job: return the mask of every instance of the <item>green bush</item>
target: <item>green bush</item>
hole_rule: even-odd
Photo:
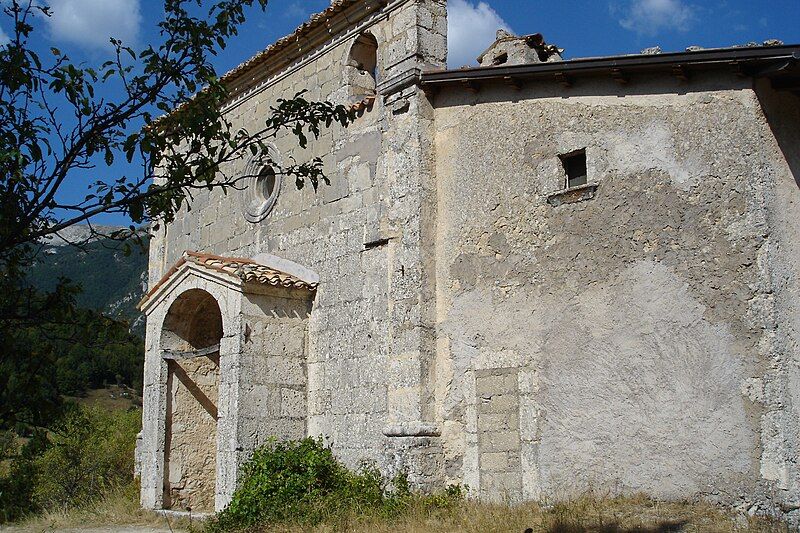
[[[228,508],[208,523],[208,531],[231,531],[244,530],[260,525],[291,522],[307,525],[349,517],[381,516],[391,520],[413,505],[434,508],[445,508],[462,499],[461,487],[450,487],[445,493],[429,496],[413,494],[404,475],[387,481],[376,467],[364,466],[357,472],[349,470],[336,459],[330,449],[319,439],[306,438],[302,440],[278,443],[273,441],[256,451],[250,461],[243,466],[239,486]]]
[[[6,443],[0,446],[6,455],[0,474],[0,522],[13,521],[43,510],[66,509],[93,502],[103,497],[108,492],[134,483],[133,476],[135,439],[141,424],[141,413],[137,410],[122,412],[109,412],[101,409],[71,406],[49,433],[36,433],[23,447]]]
[[[47,445],[46,435],[42,432],[35,432],[26,444],[21,444],[16,434],[10,431],[2,433],[2,451],[0,457],[0,523],[15,521],[36,510],[36,506],[33,502],[33,491],[36,480],[36,469],[34,463],[34,459]]]
[[[33,498],[41,508],[65,508],[97,498],[109,490],[133,482],[135,440],[141,424],[141,413],[135,410],[124,412],[110,412],[95,408],[76,408],[69,410],[50,436],[51,445],[35,460],[36,470],[44,474],[38,477]]]

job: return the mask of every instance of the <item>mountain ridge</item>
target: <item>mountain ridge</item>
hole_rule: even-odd
[[[88,226],[78,225],[61,232],[59,236],[43,241],[43,248],[36,264],[29,269],[29,284],[43,291],[53,290],[60,278],[67,278],[79,285],[82,290],[75,298],[79,307],[97,311],[110,318],[127,322],[132,332],[143,335],[144,329],[144,316],[135,308],[147,290],[148,240],[145,235],[140,246],[133,242],[127,243],[103,237],[94,237]],[[120,226],[94,226],[93,230],[104,235],[129,228]],[[131,250],[126,255],[126,243]],[[73,243],[82,243],[78,247]]]

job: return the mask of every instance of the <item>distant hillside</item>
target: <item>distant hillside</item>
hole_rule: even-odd
[[[43,290],[51,290],[56,284],[59,277],[65,277],[77,283],[83,288],[76,300],[80,307],[95,310],[111,318],[126,320],[131,324],[131,329],[138,334],[143,334],[144,321],[136,307],[146,289],[148,253],[146,242],[144,250],[133,244],[131,255],[125,256],[122,243],[107,239],[96,240],[84,245],[80,248],[68,245],[63,239],[56,238],[50,240],[40,257],[40,263],[30,270],[29,279],[33,285]],[[71,242],[85,241],[89,234],[86,226],[77,226],[62,236]],[[119,228],[104,226],[101,232],[108,234]]]

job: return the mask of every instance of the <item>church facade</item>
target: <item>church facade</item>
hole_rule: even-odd
[[[225,112],[235,126],[255,127],[277,99],[308,89],[308,98],[352,104],[359,116],[348,129],[332,128],[304,150],[289,136],[274,140],[273,160],[322,158],[332,185],[300,190],[257,160],[239,162],[241,172],[260,175],[241,192],[206,192],[151,238],[149,292],[140,305],[147,318],[143,429],[137,447],[143,506],[153,509],[224,509],[235,490],[238,467],[266,440],[323,436],[348,465],[374,460],[387,474],[405,470],[421,488],[460,482],[485,499],[515,501],[568,496],[591,487],[664,498],[701,498],[753,512],[800,513],[800,113],[800,47],[778,45],[569,60],[539,35],[516,37],[503,32],[482,57],[480,67],[447,71],[447,10],[445,0],[335,0],[328,9],[223,78],[232,91]]]

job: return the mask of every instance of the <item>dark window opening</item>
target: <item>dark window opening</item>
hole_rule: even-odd
[[[508,53],[503,53],[495,58],[493,61],[493,65],[495,65],[495,66],[504,64],[508,62]]]
[[[560,156],[566,175],[566,188],[572,188],[588,184],[587,173],[587,162],[585,150],[580,150],[572,153]]]
[[[263,200],[270,200],[276,191],[276,177],[272,167],[266,167],[260,172],[258,180],[259,192]]]

